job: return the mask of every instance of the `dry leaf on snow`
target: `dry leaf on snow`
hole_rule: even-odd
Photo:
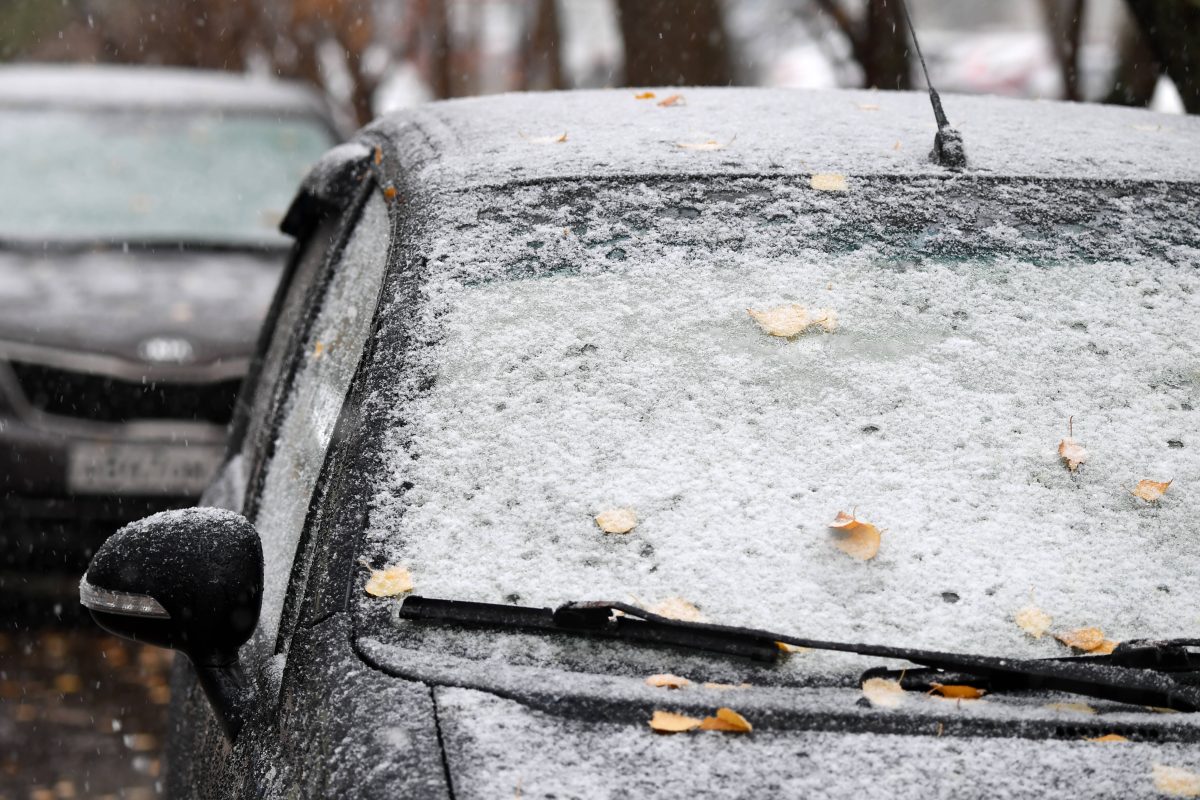
[[[785,642],[777,641],[775,643],[778,649],[784,653],[789,654],[806,653],[811,652],[811,648],[789,644]]]
[[[634,99],[641,100],[654,99],[656,96],[654,92],[650,91],[645,91],[634,95]]]
[[[881,542],[881,534],[876,526],[863,522],[844,512],[839,512],[829,527],[837,532],[838,538],[833,542],[838,549],[854,558],[865,561],[872,559],[877,555]]]
[[[655,710],[649,723],[652,730],[659,733],[678,733],[694,730],[700,727],[702,720],[668,711]]]
[[[1072,438],[1068,437],[1061,440],[1058,447],[1058,452],[1061,460],[1065,462],[1069,470],[1073,472],[1087,459],[1088,455],[1086,449]]]
[[[727,707],[717,709],[715,716],[706,717],[699,726],[699,730],[744,733],[752,732],[753,727],[750,722],[737,712]]]
[[[1097,627],[1085,627],[1059,634],[1055,634],[1055,638],[1064,644],[1072,648],[1087,652],[1093,652],[1099,649],[1108,647],[1110,641],[1105,638],[1102,630]]]
[[[1015,614],[1014,618],[1017,625],[1034,638],[1039,640],[1046,632],[1052,623],[1052,618],[1045,612],[1031,604],[1021,609]]]
[[[365,591],[372,596],[381,597],[389,597],[404,593],[411,592],[413,588],[412,578],[409,570],[401,566],[393,566],[380,570],[373,570],[365,586]]]
[[[648,609],[652,613],[675,620],[694,622],[704,622],[704,617],[700,610],[692,603],[678,596],[667,599]]]
[[[645,679],[645,683],[650,686],[657,688],[679,689],[692,684],[688,679],[672,674],[656,674],[650,676]]]
[[[1078,702],[1055,702],[1044,705],[1046,709],[1057,711],[1065,711],[1090,715],[1094,715],[1097,713],[1095,709],[1086,703]]]
[[[541,144],[564,143],[568,141],[568,135],[565,131],[558,135],[534,136],[525,136],[523,133],[521,137],[532,143]]]
[[[669,107],[686,105],[686,100],[682,94],[672,94],[657,103],[658,107]]]
[[[373,157],[374,163],[377,166],[381,164],[383,159],[383,153],[381,147],[377,146],[374,149],[374,153]]]
[[[873,706],[887,708],[897,708],[906,701],[905,692],[898,681],[881,678],[871,678],[863,682],[862,687],[863,694]]]
[[[394,185],[388,185],[383,188],[383,194],[386,201],[390,203],[392,201],[396,198],[398,193]]]
[[[972,686],[966,685],[933,683],[931,692],[949,699],[979,699],[987,692]]]
[[[1087,742],[1102,743],[1129,742],[1129,738],[1116,734],[1112,733],[1097,737],[1084,737]]]
[[[595,517],[595,521],[602,531],[607,533],[620,534],[627,533],[637,526],[638,521],[635,509],[624,507],[609,510],[602,512]]]
[[[722,149],[727,145],[712,139],[699,142],[676,142],[675,145],[678,149],[697,151],[713,151]]]
[[[847,191],[847,183],[844,175],[835,173],[820,173],[814,174],[810,177],[810,187],[819,191]]]
[[[817,326],[828,332],[833,332],[837,326],[837,315],[833,309],[814,309],[811,313],[806,307],[796,304],[789,304],[760,311],[747,308],[747,313],[756,321],[762,330],[770,335],[783,338],[792,338],[802,333],[810,327]]]
[[[1159,764],[1155,764],[1152,771],[1155,788],[1159,791],[1174,797],[1180,797],[1191,798],[1200,797],[1200,774],[1183,768]]]
[[[1141,479],[1131,492],[1133,495],[1147,502],[1156,502],[1164,496],[1173,481],[1158,482],[1147,479]]]
[[[880,107],[878,104],[872,104],[860,103],[856,105],[858,106],[859,110],[864,111],[878,111]]]

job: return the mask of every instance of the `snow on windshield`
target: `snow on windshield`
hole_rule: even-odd
[[[650,607],[678,596],[694,604],[707,620],[827,638],[1018,654],[1064,655],[1050,636],[1034,642],[1014,623],[1014,613],[1033,602],[1053,617],[1052,632],[1099,625],[1112,639],[1181,635],[1196,628],[1197,495],[1190,484],[1200,469],[1192,437],[1197,396],[1196,253],[1174,259],[1031,259],[1007,256],[897,258],[868,246],[841,253],[798,249],[789,255],[751,242],[709,257],[643,257],[628,243],[626,260],[605,259],[605,268],[505,279],[430,281],[418,369],[433,376],[394,411],[402,423],[386,453],[389,484],[379,494],[369,527],[391,562],[409,566],[419,595],[549,607],[571,599],[621,599]],[[833,333],[812,330],[792,340],[767,336],[746,311],[793,303],[837,311],[840,327]],[[884,530],[878,557],[863,563],[838,550],[828,524],[839,511],[851,512]],[[1077,473],[1067,470],[1056,451],[1074,417],[1074,434],[1091,454]],[[603,533],[593,519],[600,511],[634,508],[638,525],[627,534]],[[1176,480],[1161,503],[1147,504],[1128,491],[1141,479]],[[991,233],[998,242],[1016,232],[996,223]]]

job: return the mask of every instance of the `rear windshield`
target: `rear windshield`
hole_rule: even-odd
[[[410,347],[385,400],[390,429],[368,538],[373,559],[410,568],[417,594],[542,607],[580,599],[623,600],[676,615],[826,638],[1018,655],[1066,655],[1052,634],[1098,626],[1108,640],[1178,635],[1194,630],[1200,536],[1196,534],[1200,441],[1193,441],[1200,398],[1200,242],[1188,188],[849,181],[846,192],[818,191],[801,179],[534,187],[466,200],[449,215],[469,236],[432,235],[416,245],[428,259],[416,314],[398,304],[395,317],[411,316]],[[842,512],[880,531],[878,551],[866,560],[830,524]],[[780,309],[794,323],[802,307],[811,321],[789,337],[773,335],[750,313]],[[812,653],[790,659],[799,670],[835,669],[844,657]],[[605,532],[595,517],[615,509],[633,512],[629,532]],[[1173,483],[1157,503],[1133,495],[1141,479]],[[1070,435],[1087,453],[1073,471],[1058,452]],[[1049,618],[1037,638],[1019,624],[1032,606]]]
[[[312,164],[333,142],[328,128],[315,118],[218,112],[0,109],[0,195],[0,239],[27,241],[179,241],[236,244],[277,243],[283,239],[276,229],[298,184]]]

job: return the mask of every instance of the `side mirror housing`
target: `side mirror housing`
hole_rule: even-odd
[[[225,730],[232,740],[240,729],[255,694],[238,661],[238,650],[254,632],[260,612],[264,570],[261,544],[254,526],[239,514],[217,508],[194,508],[159,513],[127,525],[114,534],[98,549],[80,583],[80,600],[101,627],[116,635],[143,643],[179,650],[194,664],[201,684]]]

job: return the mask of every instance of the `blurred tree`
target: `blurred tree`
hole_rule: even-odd
[[[863,71],[863,86],[885,89],[912,89],[912,81],[908,26],[901,6],[894,0],[866,0],[861,16],[857,17],[848,12],[839,0],[815,0],[817,6],[830,17],[849,42],[852,55]]]
[[[1122,30],[1118,50],[1118,62],[1113,77],[1112,87],[1103,102],[1113,104],[1136,106],[1147,106],[1151,102],[1161,69],[1145,37],[1134,22],[1130,21]]]
[[[1158,62],[1176,85],[1188,113],[1200,113],[1200,0],[1126,0],[1127,5],[1137,22]]]
[[[562,89],[566,87],[560,49],[561,32],[556,0],[534,0],[532,23],[526,34],[520,55],[519,72],[516,83],[522,89]]]
[[[625,50],[624,82],[628,86],[668,85],[729,85],[733,81],[728,39],[725,31],[719,0],[617,0],[618,19]]]
[[[1085,0],[1039,0],[1046,23],[1046,27],[1060,72],[1063,88],[1063,96],[1065,100],[1076,101],[1082,100],[1079,77],[1079,56],[1085,6]]]

